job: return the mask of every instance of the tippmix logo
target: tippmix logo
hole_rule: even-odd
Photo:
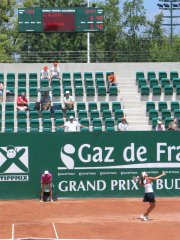
[[[66,144],[65,146],[61,148],[60,155],[60,157],[62,161],[68,170],[69,169],[74,169],[74,159],[70,156],[68,155],[73,155],[75,153],[75,149],[73,145],[69,144]]]
[[[28,147],[22,147],[10,145],[11,146],[4,147],[0,147],[0,174],[21,174],[28,173],[29,171],[28,151]]]

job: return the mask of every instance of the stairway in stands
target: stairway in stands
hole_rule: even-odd
[[[120,79],[118,82],[118,86],[120,90],[120,99],[123,105],[123,109],[126,116],[129,128],[129,130],[136,131],[152,130],[152,126],[148,124],[149,120],[149,119],[146,115],[146,103],[145,101],[141,101],[141,96],[139,92],[138,94],[138,88],[136,84],[136,82],[131,79]]]

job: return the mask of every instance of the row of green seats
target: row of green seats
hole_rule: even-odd
[[[143,78],[147,78],[145,79],[149,80],[153,78],[158,78],[160,80],[163,78],[168,78],[168,75],[166,71],[159,71],[157,74],[153,71],[148,71],[146,75],[144,72],[136,72],[136,81],[138,81],[138,79]],[[173,80],[175,78],[179,78],[179,75],[177,71],[170,71],[169,76],[170,80]]]
[[[176,85],[175,90],[173,88],[173,86],[164,86],[164,94],[167,95],[173,95],[174,91],[176,93],[176,95],[180,95],[180,85]],[[162,90],[161,86],[153,86],[152,88],[152,92],[153,96],[160,96],[162,94]],[[144,96],[149,96],[151,91],[151,90],[149,86],[142,86],[140,89],[141,95]]]
[[[160,82],[155,78],[153,78],[148,81],[146,79],[142,78],[140,78],[137,82],[139,88],[141,88],[143,86],[150,86],[152,88],[153,86],[157,86],[160,85],[162,87],[168,86],[169,84],[169,86],[172,85],[174,87],[178,86],[179,84],[180,86],[180,78],[174,78],[172,81],[171,83],[170,80],[167,78],[162,78]]]

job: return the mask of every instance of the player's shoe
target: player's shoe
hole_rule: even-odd
[[[148,221],[149,220],[148,216],[144,216],[143,213],[140,217],[140,219],[144,221]]]

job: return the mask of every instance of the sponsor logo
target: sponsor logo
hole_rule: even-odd
[[[28,147],[24,147],[9,145],[11,146],[4,147],[0,147],[0,181],[27,181],[29,180],[29,176],[24,174],[27,174],[29,171],[29,166],[28,151]]]

